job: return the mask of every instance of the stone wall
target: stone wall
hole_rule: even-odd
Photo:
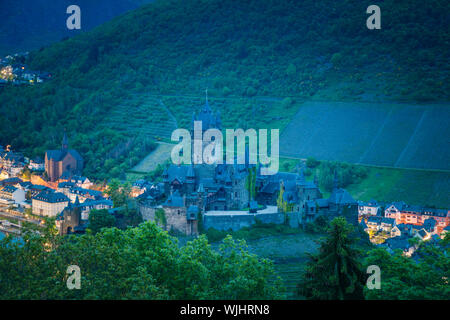
[[[267,224],[271,223],[276,224],[284,224],[284,213],[254,214],[225,214],[214,214],[214,215],[206,213],[203,217],[203,224],[205,229],[213,228],[218,230],[222,230],[226,231],[230,229],[234,231],[238,230],[244,227],[249,227],[256,223],[256,220]]]

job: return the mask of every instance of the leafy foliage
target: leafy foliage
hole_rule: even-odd
[[[365,287],[365,294],[368,299],[408,300],[427,299],[439,300],[443,299],[448,300],[450,296],[450,287],[447,282],[450,276],[450,261],[449,257],[450,249],[450,245],[442,239],[439,246],[428,243],[422,243],[416,253],[416,258],[414,259],[403,256],[400,251],[392,255],[383,249],[375,249],[369,252],[365,262],[367,266],[372,265],[376,265],[380,267],[381,273],[381,288],[378,290],[369,290]]]
[[[111,176],[119,178],[153,148],[152,137],[138,134],[144,131],[142,127],[122,127],[120,123],[144,116],[138,105],[128,104],[135,95],[150,92],[155,95],[192,95],[210,87],[211,96],[256,98],[262,96],[283,97],[279,113],[289,116],[296,112],[287,96],[300,101],[314,95],[324,98],[352,99],[365,94],[405,100],[448,100],[449,88],[447,69],[449,36],[445,14],[450,4],[443,0],[398,2],[393,0],[383,1],[383,26],[381,32],[374,32],[365,27],[367,4],[356,0],[338,1],[264,1],[200,0],[184,1],[162,0],[128,13],[91,31],[32,53],[27,63],[33,70],[44,70],[52,73],[52,80],[43,84],[27,87],[7,86],[0,95],[0,145],[10,144],[32,156],[43,155],[44,150],[57,147],[65,127],[71,139],[71,146],[80,151],[86,161],[85,175],[103,180]],[[268,103],[254,103],[253,113],[244,102],[221,114],[225,123],[232,123],[236,119],[258,119],[267,126],[280,119],[267,119]],[[157,122],[165,121],[155,116],[162,117],[161,106],[153,106],[149,118]]]
[[[147,222],[136,228],[121,230],[114,228],[104,229],[96,234],[88,234],[80,236],[52,237],[26,236],[21,243],[13,242],[10,237],[0,241],[0,282],[2,286],[0,299],[274,299],[282,297],[279,279],[275,276],[271,262],[248,253],[245,243],[233,241],[230,236],[225,239],[218,252],[212,250],[204,236],[189,242],[185,246],[179,247],[176,240],[163,231],[153,223]],[[81,271],[81,290],[67,290],[66,283],[68,276],[65,271],[69,265],[78,265]]]
[[[107,228],[114,227],[116,223],[116,220],[114,216],[109,213],[106,209],[102,209],[104,210],[92,210],[89,214],[89,228],[94,234],[98,232],[103,228]]]

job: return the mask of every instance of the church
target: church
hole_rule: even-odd
[[[65,132],[62,141],[61,149],[57,150],[47,150],[45,154],[45,171],[47,175],[50,182],[54,182],[58,180],[62,175],[69,176],[81,174],[83,167],[83,159],[79,153],[76,150],[68,148],[68,138]]]

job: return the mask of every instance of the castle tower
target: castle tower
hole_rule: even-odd
[[[195,173],[193,165],[191,164],[188,168],[188,170],[186,174],[186,193],[189,194],[193,193],[195,190]]]

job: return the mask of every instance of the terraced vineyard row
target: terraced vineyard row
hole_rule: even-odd
[[[176,121],[161,101],[156,98],[143,95],[139,96],[133,96],[120,105],[113,108],[104,121],[107,125],[115,130],[134,135],[144,135],[153,139],[164,138],[170,138],[172,131],[178,127]]]
[[[404,168],[425,169],[450,170],[450,151],[448,147],[450,139],[450,128],[447,123],[450,118],[450,106],[446,104],[414,105],[385,103],[376,104],[369,103],[308,102],[301,106],[298,112],[281,136],[280,147],[280,152],[282,156],[303,158],[314,157],[320,160],[342,161],[370,165]]]

